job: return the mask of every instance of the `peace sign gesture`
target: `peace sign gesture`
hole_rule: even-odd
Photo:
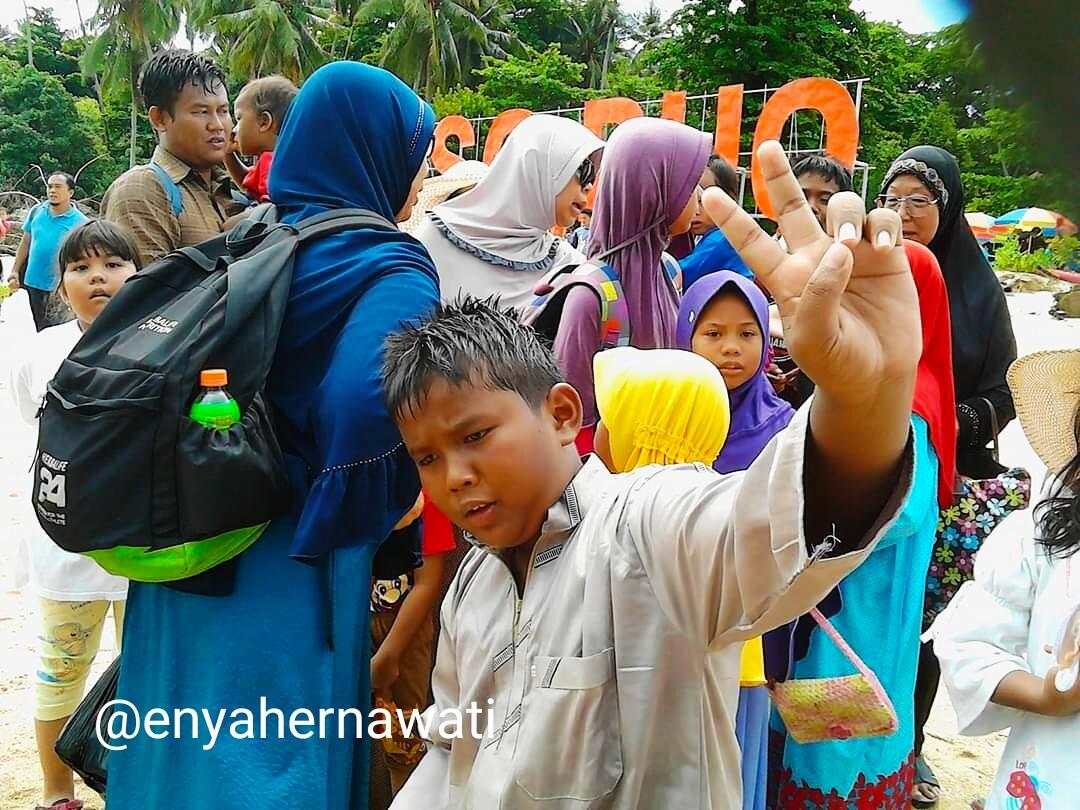
[[[762,145],[758,152],[767,182],[768,194],[776,209],[787,249],[771,238],[728,196],[712,189],[705,192],[703,205],[757,277],[775,297],[783,320],[785,341],[796,362],[821,389],[842,400],[864,398],[866,390],[912,376],[921,354],[921,332],[916,289],[899,236],[902,225],[896,212],[878,208],[866,216],[861,198],[850,191],[833,195],[828,208],[829,235],[823,232],[808,205],[780,145],[773,140]]]
[[[775,297],[783,321],[785,342],[797,364],[817,385],[810,426],[812,442],[806,460],[808,525],[817,519],[822,527],[837,523],[853,534],[867,530],[894,487],[908,433],[915,373],[922,351],[918,296],[901,240],[901,224],[897,213],[880,208],[866,216],[861,198],[850,192],[833,195],[828,208],[829,235],[823,232],[806,201],[780,145],[773,140],[762,145],[757,153],[787,247],[770,238],[740,206],[717,189],[705,191],[703,206],[754,273]]]

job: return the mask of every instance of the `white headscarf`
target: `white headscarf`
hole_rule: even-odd
[[[555,199],[570,181],[581,164],[595,152],[604,148],[604,142],[574,120],[550,115],[533,115],[521,122],[512,132],[494,160],[486,177],[465,195],[433,208],[432,217],[441,232],[460,248],[493,265],[511,271],[545,272],[564,262],[555,262],[561,253],[576,253],[575,263],[583,261],[582,256],[549,232],[555,224]]]

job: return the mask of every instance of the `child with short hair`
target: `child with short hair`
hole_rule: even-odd
[[[822,228],[826,227],[825,218],[829,201],[834,194],[853,190],[852,172],[835,158],[827,154],[812,154],[793,163],[793,172],[807,201],[818,220]]]
[[[268,181],[277,137],[287,111],[299,89],[288,79],[278,74],[257,79],[247,84],[236,98],[234,106],[236,122],[233,132],[233,150],[226,159],[226,165],[233,179],[254,202],[269,202]],[[250,169],[239,160],[236,153],[257,157],[256,163]]]
[[[1008,738],[985,802],[985,810],[1062,810],[1077,807],[1080,782],[1076,753],[1080,734],[1080,679],[1077,675],[1080,646],[1077,621],[1080,617],[1080,569],[1072,576],[1080,563],[1080,370],[1080,351],[1073,349],[1038,352],[1015,361],[1007,375],[1025,437],[1048,470],[1044,496],[1033,512],[1034,526],[1020,531],[991,532],[975,561],[974,580],[964,584],[929,631],[962,735],[983,735],[1008,729]]]
[[[38,529],[26,538],[30,560],[29,581],[39,598],[41,630],[38,636],[40,662],[36,677],[35,725],[39,757],[44,778],[43,805],[54,810],[82,810],[82,802],[74,798],[73,772],[59,760],[53,749],[58,736],[82,698],[85,683],[97,652],[107,612],[111,604],[118,646],[121,640],[127,580],[108,574],[89,557],[63,551]],[[120,228],[103,220],[91,220],[70,231],[59,251],[60,280],[59,293],[75,314],[75,320],[43,330],[32,337],[31,349],[12,370],[11,390],[17,407],[25,421],[36,428],[38,411],[47,385],[71,350],[126,280],[139,269],[138,251],[132,239]],[[31,517],[26,525],[37,525]]]

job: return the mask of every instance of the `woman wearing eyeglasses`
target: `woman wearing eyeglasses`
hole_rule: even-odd
[[[964,192],[956,159],[948,152],[935,146],[918,146],[903,153],[888,169],[877,204],[900,212],[904,237],[928,246],[938,260],[946,283],[952,327],[952,350],[958,426],[957,473],[972,478],[990,478],[1005,470],[994,459],[988,445],[994,438],[995,425],[999,431],[1016,415],[1005,373],[1018,354],[1004,292],[964,218]],[[936,694],[941,669],[928,643],[921,650],[915,697],[916,727],[916,774],[912,800],[915,807],[933,807],[941,793],[936,777],[922,758],[923,729]]]
[[[586,257],[567,242],[551,234],[552,227],[568,228],[587,207],[587,199],[597,172],[603,141],[574,120],[548,115],[534,115],[521,122],[511,133],[484,178],[471,191],[434,208],[413,234],[428,250],[438,270],[443,301],[451,301],[464,292],[481,298],[497,294],[504,305],[521,310],[534,298],[533,289],[545,274],[562,267],[583,264]]]

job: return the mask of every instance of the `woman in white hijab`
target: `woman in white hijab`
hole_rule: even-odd
[[[440,275],[442,299],[449,301],[464,292],[480,297],[499,295],[504,305],[522,309],[532,300],[534,286],[552,269],[585,263],[585,256],[550,232],[554,226],[569,227],[587,205],[587,198],[597,171],[603,141],[572,119],[536,114],[522,121],[512,132],[484,178],[472,191],[434,208],[413,234],[428,250]]]

